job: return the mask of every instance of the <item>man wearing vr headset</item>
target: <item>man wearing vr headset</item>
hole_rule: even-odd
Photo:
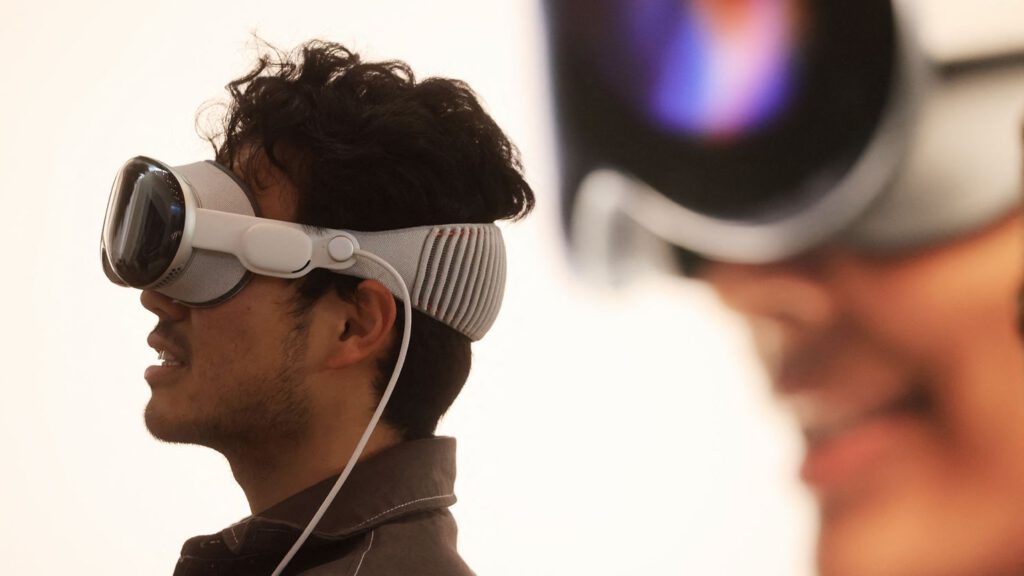
[[[553,0],[545,2],[561,149],[565,218],[576,262],[586,271],[617,281],[650,264],[671,266],[709,282],[725,302],[747,319],[780,401],[790,409],[807,442],[800,474],[821,503],[818,566],[824,576],[992,576],[1024,573],[1024,360],[1015,323],[1024,260],[1020,212],[1020,129],[1024,113],[1024,34],[999,35],[1007,26],[1024,22],[1022,2],[961,4],[971,12],[958,23],[988,22],[981,39],[934,35],[923,45],[917,27],[938,2],[683,1]]]
[[[193,538],[184,545],[175,575],[280,574],[472,574],[455,550],[456,527],[447,507],[454,503],[454,440],[433,436],[437,423],[461,389],[470,369],[470,342],[484,335],[498,313],[504,280],[504,250],[494,220],[523,218],[533,207],[533,193],[523,177],[517,151],[463,82],[434,78],[419,82],[402,62],[367,63],[340,45],[313,41],[291,55],[268,50],[254,69],[228,86],[232,98],[220,133],[212,137],[217,160],[173,167],[142,156],[128,161],[115,182],[103,232],[104,266],[112,281],[143,289],[141,303],[159,319],[149,341],[163,362],[145,371],[153,395],[145,410],[146,427],[160,440],[205,445],[225,454],[254,514],[218,534]]]

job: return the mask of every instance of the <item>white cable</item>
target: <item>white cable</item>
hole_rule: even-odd
[[[411,334],[412,311],[409,292],[401,275],[388,262],[374,254],[356,249],[355,255],[375,262],[394,276],[402,292],[401,297],[405,314],[401,347],[389,382],[382,394],[380,401],[346,466],[331,490],[298,539],[274,570],[271,576],[279,576],[311,534],[333,501],[355,465],[380,419],[393,391],[404,364]]]

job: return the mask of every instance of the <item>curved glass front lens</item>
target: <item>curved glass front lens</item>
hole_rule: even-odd
[[[720,219],[768,222],[792,213],[820,198],[851,170],[871,142],[889,106],[895,79],[898,45],[891,0],[865,0],[861,2],[814,2],[799,0],[546,0],[547,27],[560,138],[564,200],[570,209],[578,183],[597,167],[615,168],[631,174],[688,209]]]
[[[124,165],[114,182],[105,222],[103,242],[107,260],[112,271],[125,283],[134,287],[145,287],[159,280],[171,265],[178,250],[183,234],[185,222],[185,203],[183,191],[177,179],[168,168],[157,161],[137,156]]]

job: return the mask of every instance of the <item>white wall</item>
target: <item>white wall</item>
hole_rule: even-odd
[[[108,285],[97,260],[99,230],[112,175],[125,159],[140,153],[176,164],[209,157],[210,151],[193,130],[194,111],[252,63],[252,31],[285,48],[314,36],[341,41],[373,58],[404,58],[421,74],[467,79],[520,147],[540,203],[533,218],[506,231],[510,254],[510,282],[502,318],[476,350],[475,373],[441,429],[460,438],[459,518],[462,552],[480,574],[666,574],[799,576],[809,574],[813,510],[794,479],[799,447],[794,434],[774,411],[741,329],[702,287],[676,280],[650,279],[618,295],[583,287],[567,271],[557,229],[555,176],[538,10],[529,0],[356,0],[224,3],[190,0],[163,3],[6,0],[0,3],[0,164],[2,287],[0,338],[0,572],[7,574],[168,574],[185,537],[219,530],[248,511],[222,457],[202,448],[162,445],[150,438],[140,417],[149,393],[141,372],[154,358],[144,339],[154,320],[138,303],[138,293]]]

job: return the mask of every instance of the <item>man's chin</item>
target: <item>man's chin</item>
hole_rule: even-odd
[[[886,535],[886,525],[871,526],[866,523],[860,525],[827,517],[822,519],[817,552],[819,572],[820,576],[861,576],[868,574],[875,576],[906,576],[910,574],[922,574],[918,569],[908,572],[915,563],[911,557],[913,552],[907,549],[908,542]]]
[[[920,494],[905,494],[900,499],[894,494],[877,494],[860,502],[823,511],[818,542],[818,567],[821,576],[981,576],[1019,574],[1022,546],[1002,546],[996,542],[998,534],[1008,530],[975,514],[976,510],[958,504],[952,494],[945,507],[935,503],[941,500]]]
[[[144,414],[144,421],[147,429],[154,438],[164,442],[186,444],[203,444],[202,439],[194,422],[188,422],[179,417],[175,417],[164,412],[152,400],[147,404]]]

